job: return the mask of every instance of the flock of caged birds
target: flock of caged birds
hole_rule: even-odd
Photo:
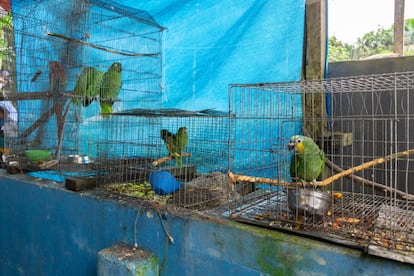
[[[316,180],[321,174],[325,166],[326,158],[324,153],[314,141],[310,137],[299,135],[292,136],[288,145],[288,148],[294,152],[291,159],[290,168],[290,174],[293,180],[296,180],[310,182],[312,182],[316,188]],[[164,128],[160,132],[161,139],[163,140],[170,155],[176,162],[177,167],[182,167],[182,155],[188,142],[188,133],[186,127],[180,127],[175,135]]]
[[[107,118],[112,112],[112,107],[119,94],[121,87],[121,81],[122,65],[118,62],[114,62],[105,73],[93,67],[85,67],[78,78],[73,93],[75,96],[71,101],[76,105],[88,106],[94,101],[99,99],[102,116]],[[298,179],[304,181],[311,181],[316,185],[316,180],[323,171],[325,164],[325,154],[313,140],[309,137],[298,135],[293,135],[287,147],[294,152],[291,160],[290,169],[290,174],[293,179]],[[177,167],[182,167],[182,154],[188,143],[188,133],[186,127],[180,127],[175,134],[165,129],[160,130],[160,137],[164,142],[171,157],[175,160]],[[52,63],[50,75],[51,87],[51,91],[58,90],[63,83],[66,84],[66,79],[60,67]]]
[[[326,158],[324,153],[314,141],[310,137],[299,135],[292,136],[288,145],[289,150],[295,151],[291,159],[290,168],[290,174],[292,179],[301,181],[312,182],[316,187],[316,180],[321,174],[325,166]],[[188,143],[188,133],[186,127],[180,127],[175,135],[166,129],[161,129],[160,134],[161,138],[164,142],[171,157],[175,160],[177,167],[182,167],[182,155]]]
[[[104,118],[108,118],[112,111],[112,107],[119,94],[122,84],[122,65],[118,62],[114,62],[105,73],[93,67],[85,67],[82,71],[78,78],[74,88],[72,102],[76,105],[81,105],[85,107],[89,106],[94,101],[99,101],[101,109],[101,113]],[[180,127],[175,135],[164,128],[160,132],[160,138],[163,140],[170,155],[175,160],[177,167],[182,167],[182,153],[188,143],[188,135],[186,127]],[[60,91],[64,89],[66,85],[66,75],[64,70],[60,63],[56,62],[49,62],[50,70],[49,78],[51,87],[51,91],[53,95],[58,96]],[[61,116],[63,104],[59,105],[59,101],[55,98],[55,106],[62,108],[56,108],[58,122]]]
[[[107,118],[112,112],[112,107],[119,94],[122,85],[121,81],[122,65],[118,62],[114,62],[105,73],[93,67],[85,67],[82,71],[76,83],[73,93],[76,97],[72,99],[72,102],[77,105],[81,104],[86,107],[99,98],[102,116]]]

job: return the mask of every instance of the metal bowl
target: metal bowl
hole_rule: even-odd
[[[288,206],[291,211],[299,213],[305,215],[317,215],[322,216],[326,215],[328,211],[331,208],[332,198],[330,194],[319,191],[312,190],[308,189],[299,188],[295,189],[290,188],[288,191]]]
[[[68,156],[68,160],[70,163],[81,164],[85,164],[92,163],[92,160],[88,157],[90,156],[84,155],[79,155],[75,154],[77,155],[70,155]]]

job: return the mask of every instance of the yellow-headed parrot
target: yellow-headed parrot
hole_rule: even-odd
[[[294,150],[290,165],[290,174],[293,179],[298,179],[302,181],[313,182],[316,186],[316,180],[321,174],[325,166],[326,157],[324,153],[314,141],[310,137],[298,135],[295,135],[291,137],[288,147],[290,150]]]

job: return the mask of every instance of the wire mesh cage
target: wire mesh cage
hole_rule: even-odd
[[[162,108],[162,28],[147,12],[126,7],[110,1],[91,0],[87,1],[14,1],[12,5],[16,40],[17,93],[9,96],[18,102],[18,137],[9,137],[7,144],[17,159],[20,168],[42,178],[63,181],[68,189],[79,190],[97,186],[115,193],[124,193],[152,200],[155,193],[177,206],[198,209],[204,209],[228,200],[230,181],[226,174],[228,159],[228,113],[213,110],[189,111]],[[180,157],[176,154],[172,140],[176,140],[181,126],[187,129],[188,141],[182,149],[184,156]],[[118,87],[119,92],[107,95],[103,92]],[[119,82],[119,74],[122,78],[120,87],[111,84]],[[104,76],[110,76],[109,82]],[[166,136],[162,137],[162,129]]]
[[[137,193],[149,199],[154,199],[153,195],[160,196],[157,200],[163,200],[172,205],[182,207],[200,210],[227,202],[229,193],[230,181],[226,173],[228,160],[228,128],[229,122],[227,113],[217,113],[213,114],[208,110],[197,112],[174,109],[159,109],[155,110],[143,109],[136,109],[117,113],[112,119],[107,121],[106,127],[110,130],[104,142],[99,143],[99,151],[106,154],[105,162],[97,162],[97,168],[101,173],[99,183],[114,191],[121,189],[123,193],[129,194]],[[180,148],[176,148],[181,142],[182,136],[186,139]],[[184,137],[180,133],[181,129],[185,130]],[[125,186],[125,182],[129,183],[129,191]],[[150,192],[145,194],[146,189]]]
[[[120,130],[107,128],[113,113],[134,108],[161,108],[162,56],[162,35],[163,29],[147,12],[131,8],[107,0],[63,1],[30,1],[18,0],[12,2],[12,7],[15,37],[17,93],[6,95],[9,99],[16,102],[18,117],[18,137],[6,137],[6,142],[12,153],[20,157],[20,164],[27,170],[42,170],[52,167],[62,171],[70,171],[82,176],[95,173],[95,161],[104,161],[108,154],[100,144],[109,144],[111,132]],[[24,159],[28,149],[35,153],[35,158]],[[41,158],[39,150],[50,152],[50,157]],[[124,145],[131,141],[125,140],[117,143]]]
[[[414,191],[411,183],[414,178],[413,156],[414,136],[414,113],[410,101],[414,86],[414,72],[399,73],[363,76],[313,81],[230,86],[230,112],[235,115],[230,119],[231,127],[229,153],[230,157],[229,174],[243,196],[229,204],[229,210],[225,214],[236,220],[272,228],[286,230],[364,249],[369,253],[414,264],[414,240],[413,231]],[[296,174],[291,172],[291,162],[297,153],[292,153],[288,148],[292,135],[302,133],[309,135],[324,152],[327,160],[320,177],[313,181],[296,178]],[[310,159],[316,152],[311,152],[304,159],[304,171],[312,169],[306,165],[306,158]]]

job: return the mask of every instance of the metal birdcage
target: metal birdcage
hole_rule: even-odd
[[[167,108],[154,110],[144,109],[134,109],[118,113],[108,122],[107,127],[113,130],[105,140],[99,144],[101,152],[107,153],[106,162],[98,162],[99,171],[104,173],[99,176],[99,183],[113,191],[120,191],[128,195],[136,193],[143,198],[154,200],[154,195],[164,197],[162,199],[175,206],[201,210],[227,202],[230,185],[230,181],[226,173],[228,161],[228,113],[210,110],[194,111]],[[178,165],[177,161],[167,149],[166,143],[161,136],[161,130],[169,131],[172,135],[176,135],[180,127],[186,127],[188,138],[188,142],[183,151],[182,166]],[[129,189],[125,187],[125,183],[129,183]],[[122,185],[104,185],[117,183]],[[149,195],[144,191],[150,191]]]
[[[20,166],[25,170],[44,170],[50,168],[60,171],[70,171],[72,175],[86,176],[97,174],[96,162],[104,163],[108,153],[103,144],[109,145],[110,137],[119,131],[120,125],[113,129],[107,127],[115,124],[116,119],[101,110],[103,81],[89,98],[73,93],[85,67],[92,68],[102,75],[116,62],[121,64],[121,87],[117,96],[109,99],[112,105],[112,113],[135,108],[161,108],[162,96],[161,86],[162,80],[162,34],[164,29],[147,12],[124,6],[112,1],[99,0],[71,1],[29,1],[19,0],[12,3],[12,7],[15,37],[16,70],[15,80],[18,92],[6,96],[16,103],[18,114],[18,135],[14,137],[6,137],[6,143],[12,154],[20,157]],[[40,150],[51,151],[50,159],[25,162],[25,150]],[[117,144],[127,145],[130,141],[119,140]],[[55,85],[58,78],[58,89]]]
[[[364,249],[368,253],[414,264],[414,235],[414,189],[411,184],[414,180],[413,152],[414,144],[414,110],[410,102],[414,87],[414,72],[372,75],[314,81],[308,81],[230,86],[230,112],[234,114],[230,121],[231,127],[229,154],[231,158],[229,168],[233,180],[243,197],[230,203],[228,210],[223,213],[236,220],[272,228],[286,230]],[[325,153],[327,160],[321,179],[316,184],[293,181],[290,175],[290,162],[292,154],[287,147],[291,135],[304,133],[312,137]]]
[[[7,143],[14,157],[9,158],[11,164],[18,164],[18,170],[28,171],[33,175],[65,183],[66,187],[73,190],[81,190],[96,186],[114,193],[124,193],[147,199],[154,199],[154,190],[172,205],[196,209],[204,209],[227,201],[230,182],[226,173],[228,161],[228,113],[214,110],[189,111],[162,108],[162,28],[147,12],[126,7],[110,1],[93,0],[85,1],[22,1],[13,1],[12,7],[16,38],[17,93],[8,96],[18,102],[18,137],[9,137]],[[118,97],[114,101],[112,114],[101,114],[101,96],[84,99],[74,92],[84,69],[91,67],[105,73],[114,62],[122,64],[122,85]],[[161,128],[175,134],[182,125],[187,128],[189,135],[182,166],[177,166],[176,160],[172,158],[160,136]],[[65,79],[64,86],[59,88],[57,97],[50,80],[56,66],[60,69],[58,76]],[[52,153],[41,160],[31,160],[24,155],[27,150],[45,150]],[[163,184],[163,190],[157,190],[149,181],[156,175],[154,182]]]

